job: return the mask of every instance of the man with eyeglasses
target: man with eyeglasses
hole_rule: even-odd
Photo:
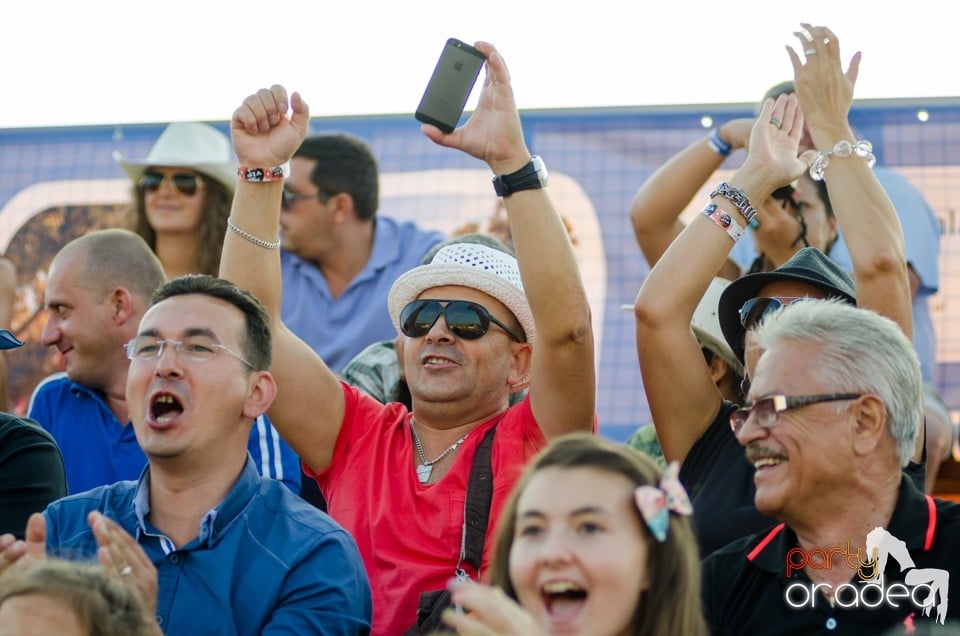
[[[394,402],[385,406],[338,380],[330,368],[279,321],[279,257],[262,245],[275,237],[282,184],[240,182],[234,202],[232,222],[261,243],[234,233],[226,239],[220,274],[255,293],[270,310],[277,353],[272,368],[281,389],[270,416],[318,480],[331,514],[356,538],[374,589],[374,634],[399,635],[417,622],[421,593],[444,590],[452,576],[480,578],[462,552],[466,516],[486,525],[486,553],[501,509],[525,462],[552,437],[594,428],[595,384],[594,353],[589,307],[567,231],[544,189],[547,169],[526,147],[506,65],[492,44],[476,43],[487,59],[487,73],[477,108],[465,124],[448,135],[426,124],[422,131],[435,143],[460,150],[489,164],[510,221],[516,256],[472,243],[445,246],[430,263],[404,273],[390,289],[389,313],[403,340],[404,371],[412,398],[412,411]],[[308,126],[308,108],[299,95],[276,85],[247,98],[232,120],[233,144],[243,166],[281,166],[296,149]],[[465,510],[469,477],[479,446],[492,433],[490,462],[493,480],[488,519]],[[510,408],[510,394],[530,385],[528,397]],[[471,511],[484,502],[470,500]]]
[[[903,472],[915,451],[923,417],[920,364],[912,345],[897,324],[871,311],[856,308],[838,299],[795,302],[767,316],[751,333],[752,346],[762,349],[746,403],[730,415],[730,426],[755,470],[756,508],[782,523],[718,550],[704,560],[704,608],[714,634],[878,634],[894,628],[911,633],[910,626],[960,617],[960,605],[947,603],[946,581],[955,582],[960,571],[960,506],[925,496],[921,487]],[[869,549],[877,532],[893,538],[879,560]]]
[[[399,275],[417,265],[428,250],[445,238],[439,232],[423,230],[412,222],[401,222],[378,213],[379,203],[378,164],[369,146],[361,139],[348,134],[331,133],[306,137],[291,159],[289,177],[285,179],[280,218],[282,285],[283,292],[281,313],[284,323],[322,357],[331,369],[339,373],[351,359],[371,343],[394,338],[395,331],[386,306],[387,294],[393,282]]]
[[[46,377],[35,389],[28,408],[28,415],[54,436],[62,451],[70,494],[123,480],[138,479],[147,462],[130,423],[130,409],[124,392],[130,365],[122,346],[134,336],[153,291],[165,281],[160,261],[142,238],[127,230],[109,229],[89,233],[68,243],[55,256],[48,271],[44,301],[48,316],[40,337],[44,345],[58,349],[66,371]],[[298,458],[265,417],[258,417],[249,435],[248,448],[261,475],[282,480],[295,494],[300,492],[300,470]]]
[[[261,477],[246,447],[252,423],[268,408],[278,389],[269,371],[272,349],[268,316],[257,299],[228,282],[204,274],[176,278],[155,291],[136,332],[123,350],[131,362],[125,389],[132,425],[149,463],[138,480],[121,482],[62,499],[29,520],[24,543],[0,538],[0,570],[23,557],[42,558],[45,554],[75,560],[96,559],[112,575],[135,587],[156,620],[151,633],[264,635],[275,634],[367,634],[372,612],[369,584],[355,542],[341,526],[274,480]]]

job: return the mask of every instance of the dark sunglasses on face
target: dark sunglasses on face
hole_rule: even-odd
[[[408,303],[400,313],[400,324],[402,333],[409,337],[421,337],[428,333],[442,314],[448,329],[458,337],[470,340],[479,339],[487,332],[491,323],[496,324],[517,342],[524,342],[510,328],[495,318],[480,304],[468,301],[451,300],[420,299]]]
[[[756,424],[763,428],[769,429],[776,424],[779,414],[786,411],[815,404],[858,399],[862,394],[850,393],[827,394],[792,396],[774,395],[758,400],[754,404],[746,403],[730,415],[730,425],[734,434],[739,435],[743,427],[752,415],[755,415]]]
[[[740,322],[743,327],[748,330],[756,325],[766,317],[782,308],[795,302],[807,299],[807,297],[755,297],[745,302],[739,311]]]
[[[153,193],[158,191],[164,181],[167,181],[175,191],[186,196],[194,196],[202,186],[203,182],[203,177],[195,174],[183,173],[175,173],[171,175],[165,175],[161,173],[151,172],[145,172],[137,184],[141,191]]]
[[[785,204],[790,206],[793,210],[797,210],[799,206],[796,198],[796,190],[792,185],[788,184],[775,190],[770,196],[784,205]]]

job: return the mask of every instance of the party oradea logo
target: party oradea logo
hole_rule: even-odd
[[[833,604],[842,608],[875,608],[885,606],[896,609],[910,605],[929,617],[936,607],[936,620],[944,625],[948,607],[949,572],[943,569],[929,568],[917,568],[904,543],[883,528],[877,527],[866,536],[866,554],[872,558],[864,559],[862,547],[852,550],[848,539],[843,546],[805,550],[799,547],[791,549],[786,556],[786,575],[788,580],[793,573],[807,567],[813,569],[831,569],[840,558],[857,573],[857,578],[834,588],[828,583],[796,582],[786,586],[783,599],[791,607],[797,609],[815,608],[818,602],[827,602],[827,598],[833,598]],[[899,565],[904,580],[887,584],[883,577],[887,563],[891,558]]]

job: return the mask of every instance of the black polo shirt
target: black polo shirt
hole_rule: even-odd
[[[701,559],[734,541],[755,534],[778,524],[776,520],[759,512],[755,507],[754,467],[746,460],[745,450],[731,430],[729,416],[738,406],[728,401],[723,401],[716,417],[709,427],[694,443],[681,466],[679,478],[687,490],[694,509],[693,517]],[[910,462],[903,472],[922,490],[925,477],[925,463]]]
[[[709,427],[692,446],[681,466],[679,477],[688,492],[694,510],[693,517],[701,558],[737,539],[752,535],[777,524],[776,520],[758,512],[755,506],[754,467],[746,460],[745,451],[731,430],[729,416],[738,406],[728,401],[724,401],[716,417]]]
[[[883,602],[880,593],[872,591],[864,596],[866,604],[879,604],[874,609],[855,603],[850,594],[841,593],[841,601],[853,606],[846,608],[830,604],[820,592],[809,595],[811,581],[802,568],[787,579],[785,566],[788,552],[798,546],[796,535],[782,524],[773,529],[738,541],[714,553],[703,562],[703,594],[705,614],[714,634],[887,634],[910,633],[909,624],[934,623],[936,610],[927,618],[907,599],[894,599],[900,606],[896,609]],[[957,621],[960,616],[960,505],[926,497],[908,477],[901,480],[900,493],[887,530],[896,538],[904,542],[916,566],[901,573],[898,562],[892,558],[888,560],[884,575],[884,588],[901,581],[914,569],[933,568],[949,571],[953,602],[948,602],[947,621]],[[791,601],[803,608],[790,607],[785,597],[788,587],[797,583],[801,585],[791,587]],[[815,606],[811,608],[806,598],[816,598]]]

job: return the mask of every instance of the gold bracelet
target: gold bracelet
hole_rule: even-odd
[[[275,250],[279,249],[281,245],[281,241],[269,242],[259,238],[239,228],[233,224],[232,220],[228,216],[228,228],[242,238],[247,241],[259,247],[270,250]]]

